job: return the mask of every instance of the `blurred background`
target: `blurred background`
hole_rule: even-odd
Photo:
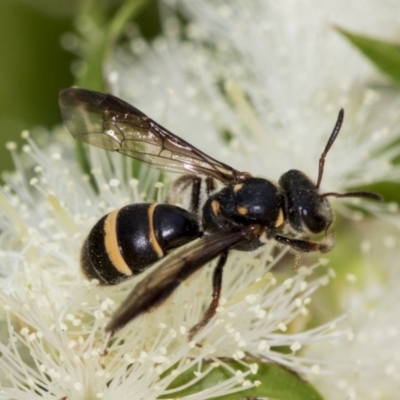
[[[14,169],[10,154],[5,148],[5,144],[10,141],[22,142],[20,135],[22,130],[40,126],[49,128],[61,122],[58,106],[58,94],[60,90],[76,83],[70,68],[77,57],[63,47],[62,43],[68,33],[75,31],[76,16],[82,13],[82,8],[97,6],[111,14],[121,2],[116,0],[108,0],[100,2],[89,0],[0,0],[0,46],[1,50],[0,65],[0,172]],[[159,31],[157,5],[155,1],[150,1],[139,14],[138,21],[145,36],[153,36]]]
[[[5,143],[9,141],[20,141],[20,134],[23,129],[28,129],[39,125],[50,127],[60,122],[57,100],[57,96],[60,89],[71,85],[73,81],[70,66],[74,56],[61,48],[60,39],[64,33],[72,29],[72,18],[74,14],[73,2],[34,0],[36,1],[2,0],[0,4],[0,46],[1,50],[0,71],[0,171],[14,169],[9,152],[5,148]]]

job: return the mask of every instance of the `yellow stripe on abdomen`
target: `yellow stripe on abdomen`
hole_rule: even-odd
[[[153,249],[159,258],[163,257],[164,253],[162,249],[157,240],[154,229],[154,211],[157,206],[157,203],[155,203],[150,206],[148,211],[149,223],[149,234],[150,242],[152,246]]]
[[[132,275],[132,270],[128,266],[122,256],[118,243],[117,233],[116,226],[117,217],[119,212],[119,208],[109,214],[105,220],[104,226],[105,238],[105,248],[107,252],[109,258],[114,267],[121,273],[128,276]]]

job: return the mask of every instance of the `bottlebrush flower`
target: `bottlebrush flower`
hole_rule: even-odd
[[[299,317],[307,315],[307,305],[313,292],[328,281],[328,276],[312,277],[312,270],[318,266],[303,268],[279,285],[270,270],[285,253],[272,257],[273,245],[256,257],[251,254],[233,253],[223,288],[223,300],[217,316],[189,343],[187,339],[188,329],[201,319],[204,305],[209,301],[212,269],[208,267],[181,287],[173,298],[154,311],[134,321],[111,342],[103,330],[116,304],[126,296],[132,284],[125,284],[122,289],[101,288],[84,280],[79,270],[79,254],[82,241],[88,230],[102,214],[129,201],[142,201],[141,189],[158,187],[155,175],[144,166],[140,182],[133,178],[126,180],[121,162],[127,164],[131,161],[112,157],[111,164],[104,153],[95,150],[91,151],[92,175],[100,191],[97,195],[74,161],[70,138],[63,128],[56,136],[45,133],[38,140],[48,142],[47,146],[41,147],[24,132],[28,142],[22,155],[17,154],[14,143],[7,144],[13,154],[18,171],[6,177],[7,185],[1,191],[1,218],[2,270],[1,293],[5,328],[2,333],[0,367],[3,371],[1,391],[3,398],[31,399],[36,398],[124,398],[149,399],[174,392],[166,388],[176,377],[195,367],[198,372],[190,375],[193,383],[217,366],[225,367],[230,377],[193,397],[201,399],[215,397],[256,384],[252,377],[258,367],[249,358],[249,353],[303,372],[309,372],[315,361],[295,356],[298,349],[306,345],[339,336],[330,324],[309,331],[286,333],[290,324]],[[239,360],[246,371],[234,371],[225,359]],[[285,355],[274,348],[288,345],[292,352]],[[201,369],[202,365],[209,365],[204,373]]]
[[[0,394],[5,399],[65,398],[155,399],[162,395],[174,398],[177,391],[198,381],[216,368],[222,368],[228,377],[190,396],[192,400],[218,397],[259,384],[257,370],[260,362],[276,362],[306,376],[335,372],[328,351],[298,353],[318,343],[352,339],[350,330],[336,328],[335,321],[310,329],[304,328],[315,291],[328,284],[332,269],[320,274],[314,272],[326,259],[301,267],[283,277],[278,264],[286,257],[294,267],[294,257],[271,242],[258,253],[232,252],[225,270],[221,303],[217,315],[190,343],[186,333],[200,318],[210,299],[212,267],[208,266],[182,285],[164,305],[132,322],[112,340],[103,331],[113,311],[129,292],[133,281],[116,288],[101,288],[84,280],[79,271],[79,248],[92,225],[104,214],[125,204],[164,198],[170,181],[159,182],[159,173],[145,166],[132,172],[132,161],[94,149],[89,149],[90,177],[81,172],[73,155],[71,138],[65,129],[58,129],[55,138],[44,132],[32,139],[26,134],[28,142],[20,156],[11,144],[17,171],[9,176],[0,194],[1,298],[4,309],[0,365],[3,371]],[[323,190],[340,192],[369,183],[398,180],[400,170],[392,161],[399,151],[388,147],[396,137],[400,120],[399,96],[369,83],[380,81],[372,69],[331,27],[333,23],[348,25],[349,8],[358,9],[342,1],[328,5],[317,1],[295,2],[187,2],[175,6],[189,21],[184,29],[170,10],[164,9],[164,35],[149,46],[138,34],[130,38],[131,51],[119,50],[114,58],[109,80],[115,94],[134,104],[160,123],[212,156],[239,169],[274,180],[293,167],[316,179],[318,160],[333,127],[338,110],[344,106],[346,114],[343,130],[328,156],[322,183]],[[359,15],[353,26],[373,31],[385,17],[392,17],[393,9],[371,0],[371,8]],[[395,222],[397,214],[385,214],[387,207],[362,201],[358,207]],[[344,215],[357,217],[346,201],[342,199],[334,204]],[[185,383],[173,389],[171,384],[177,376],[185,376]],[[234,369],[227,360],[238,360],[243,369]],[[391,24],[385,23],[384,27],[390,35]]]

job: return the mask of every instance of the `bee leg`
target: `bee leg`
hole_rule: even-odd
[[[192,181],[192,187],[190,203],[190,211],[195,214],[198,215],[200,206],[201,186],[202,179],[196,176],[193,176]]]
[[[207,196],[210,196],[212,193],[216,188],[215,180],[211,177],[207,177],[205,180],[206,184],[206,190]]]
[[[167,196],[166,203],[172,204],[176,203],[180,195],[191,185],[191,193],[190,200],[189,211],[198,215],[200,205],[201,185],[202,179],[194,175],[184,175],[179,178],[173,183],[172,187]]]
[[[228,252],[226,250],[219,258],[218,263],[213,273],[213,285],[212,300],[210,304],[204,314],[201,320],[194,326],[189,330],[188,337],[189,341],[206,325],[215,314],[218,306],[221,293],[222,281],[223,272],[223,268],[226,264]]]
[[[332,243],[315,242],[304,240],[292,238],[285,237],[277,234],[274,238],[279,243],[290,246],[290,247],[299,252],[319,252],[324,253],[328,252],[332,249],[333,245]]]

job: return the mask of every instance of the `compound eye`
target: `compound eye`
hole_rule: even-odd
[[[315,198],[311,198],[307,196],[299,200],[302,203],[309,202],[309,207],[300,207],[299,211],[300,217],[302,221],[302,226],[307,228],[307,230],[313,233],[319,233],[324,231],[328,229],[332,221],[333,217],[330,205],[327,199],[319,197]]]

